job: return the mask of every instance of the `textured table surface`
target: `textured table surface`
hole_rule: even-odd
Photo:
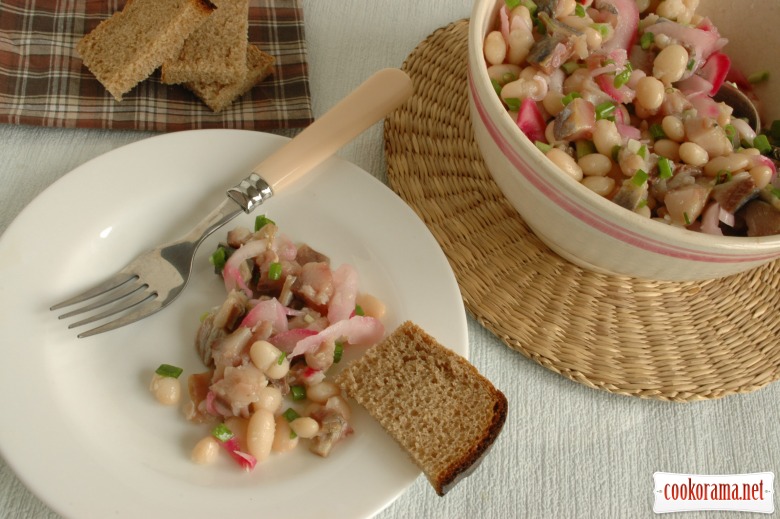
[[[507,395],[510,407],[504,431],[480,469],[443,498],[437,497],[422,476],[378,517],[383,519],[432,518],[571,518],[653,518],[653,473],[657,471],[700,474],[776,472],[780,469],[780,384],[774,384],[751,394],[698,403],[676,404],[617,396],[578,385],[543,368],[509,349],[469,316],[468,326],[472,362]],[[470,0],[426,3],[401,0],[394,2],[326,1],[304,0],[314,114],[320,115],[378,68],[399,66],[419,42],[439,27],[470,15]],[[61,176],[90,159],[125,144],[149,137],[151,133],[48,129],[0,125],[0,233],[36,195]],[[34,518],[53,519],[61,517],[22,485],[11,469],[0,459],[0,519]],[[377,124],[339,154],[385,181],[382,126]],[[767,517],[757,514],[719,512],[716,517]],[[681,517],[694,518],[712,517],[712,513],[689,513]],[[7,416],[2,420],[24,420]]]

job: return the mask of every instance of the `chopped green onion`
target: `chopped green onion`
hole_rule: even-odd
[[[215,267],[215,269],[218,273],[222,271],[227,260],[228,256],[227,251],[224,247],[220,246],[215,251],[209,258],[210,263]]]
[[[520,4],[526,6],[532,16],[536,13],[537,9],[538,8],[536,3],[532,0],[520,0]]]
[[[502,87],[499,81],[495,79],[491,79],[491,83],[497,95],[501,96],[500,95],[502,88]]]
[[[760,154],[767,154],[771,152],[772,148],[768,140],[767,136],[763,134],[758,134],[755,138],[753,142],[753,147],[759,150]]]
[[[619,153],[622,146],[618,145],[614,145],[611,151],[611,157],[613,161],[617,162]]]
[[[606,37],[609,34],[610,28],[607,24],[603,23],[593,23],[595,24],[591,24],[591,28],[592,28],[599,32],[602,37]]]
[[[650,125],[649,130],[650,135],[654,140],[658,140],[666,138],[666,135],[661,125],[656,123]]]
[[[358,304],[356,304],[354,309],[355,315],[361,316],[365,316],[365,313],[362,307]]]
[[[521,103],[520,99],[516,98],[505,98],[504,101],[508,108],[513,111],[519,110]]]
[[[505,5],[506,3],[507,8],[511,10],[520,5],[520,0],[505,0]]]
[[[651,47],[654,42],[654,33],[650,32],[644,32],[640,38],[640,45],[642,49],[647,50]]]
[[[686,66],[686,69],[689,71],[693,70],[694,67],[696,62],[695,59],[691,58],[688,62]]]
[[[286,352],[282,352],[277,360],[277,364],[280,365],[282,365],[287,356]]]
[[[565,96],[561,98],[561,101],[564,106],[568,105],[573,99],[577,98],[581,98],[581,94],[577,92],[571,92]]]
[[[586,15],[585,7],[579,4],[576,4],[575,9],[575,15],[579,17],[584,18]]]
[[[255,224],[254,229],[256,233],[259,230],[267,224],[275,224],[275,222],[264,215],[258,215],[255,220]]]
[[[234,434],[223,422],[213,428],[211,434],[218,440],[223,443],[233,438]]]
[[[691,224],[691,222],[690,218],[687,212],[684,212],[683,214],[686,226]]]
[[[334,357],[333,356],[334,363],[339,363],[342,358],[344,348],[343,343],[339,342],[335,342]]]
[[[567,75],[570,75],[575,71],[580,68],[580,64],[575,61],[567,61],[561,65],[561,67]]]
[[[211,312],[210,311],[206,311],[202,313],[199,318],[199,322],[204,322]]]
[[[769,191],[774,197],[779,198],[780,198],[780,189],[773,187],[769,189]]]
[[[636,207],[636,209],[640,209],[645,207],[649,204],[648,203],[647,199],[643,199],[641,200],[640,200]]]
[[[643,185],[647,181],[649,177],[645,171],[641,169],[637,169],[634,175],[631,179],[631,183],[638,187]]]
[[[587,155],[594,153],[596,150],[594,144],[590,141],[582,139],[575,141],[575,147],[576,155],[577,159],[581,158]]]
[[[646,159],[647,155],[647,146],[643,143],[639,149],[638,149],[637,153],[642,159]]]
[[[599,104],[595,107],[596,120],[604,119],[608,119],[612,117],[616,109],[616,104],[611,101],[606,101]]]
[[[167,364],[162,364],[156,369],[155,373],[163,377],[178,378],[184,370],[178,367]]]
[[[281,277],[282,271],[282,267],[281,263],[277,262],[272,262],[269,266],[268,274],[268,278],[273,281],[278,281]]]
[[[546,154],[549,151],[553,148],[553,146],[549,144],[545,143],[541,141],[535,141],[535,146],[541,151]]]
[[[304,386],[300,385],[294,385],[290,387],[290,392],[292,397],[294,401],[298,401],[306,399],[306,390]]]
[[[659,157],[658,162],[659,174],[660,178],[665,179],[671,178],[673,175],[672,161],[665,157]]]
[[[760,72],[755,72],[751,74],[747,77],[748,82],[752,84],[757,84],[768,80],[770,76],[769,71],[758,71]]]
[[[739,147],[740,143],[739,140],[739,136],[735,127],[730,124],[724,125],[724,131],[726,135],[730,141],[733,147],[735,148]]]
[[[633,70],[630,62],[626,62],[626,65],[623,71],[616,75],[613,84],[615,88],[620,88],[628,82],[631,76]]]
[[[731,180],[732,178],[732,174],[729,170],[724,169],[720,170],[719,170],[716,176],[716,183],[727,182]]]
[[[300,416],[293,408],[289,408],[281,415],[289,422],[291,422],[296,419],[300,417]]]

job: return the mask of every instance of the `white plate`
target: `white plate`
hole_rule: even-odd
[[[0,395],[0,416],[0,452],[27,486],[58,512],[70,518],[214,517],[368,517],[386,507],[419,475],[419,470],[367,414],[357,409],[354,434],[324,460],[299,447],[293,454],[275,455],[248,475],[223,456],[216,466],[200,467],[189,461],[189,450],[208,430],[186,422],[179,409],[158,405],[146,389],[153,370],[161,363],[180,365],[187,374],[203,370],[192,345],[200,314],[223,299],[221,283],[211,271],[208,256],[224,233],[219,231],[200,247],[191,284],[169,308],[139,323],[87,339],[78,339],[47,307],[114,272],[143,249],[180,235],[223,199],[225,189],[241,180],[260,160],[287,141],[281,137],[249,131],[207,130],[168,134],[127,145],[88,162],[52,185],[23,211],[0,239]],[[339,158],[331,158],[296,185],[272,198],[258,210],[276,221],[284,233],[329,255],[335,265],[351,262],[361,275],[361,288],[383,299],[389,309],[385,321],[388,332],[405,319],[412,319],[458,353],[468,356],[466,316],[457,284],[445,256],[425,226],[397,196],[365,171]],[[251,227],[255,214],[241,216],[236,222]]]

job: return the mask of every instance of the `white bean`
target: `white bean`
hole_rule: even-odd
[[[683,142],[679,148],[679,155],[681,160],[687,164],[694,166],[701,167],[707,163],[709,159],[708,153],[702,147],[695,143],[691,142]]]
[[[524,5],[519,5],[512,9],[509,15],[510,25],[513,23],[515,18],[520,18],[525,25],[529,29],[533,29],[533,24],[531,14],[528,8]]]
[[[612,162],[609,157],[600,153],[591,153],[580,158],[578,164],[585,176],[605,176],[612,170]]]
[[[636,102],[648,110],[653,111],[657,110],[663,102],[665,94],[665,85],[658,79],[651,76],[642,77],[637,83],[636,88]]]
[[[484,55],[489,64],[495,65],[504,62],[507,52],[507,46],[502,34],[500,31],[491,31],[486,37],[484,41]]]
[[[515,64],[523,63],[528,55],[531,48],[534,43],[534,39],[530,29],[521,24],[520,26],[510,31],[508,38],[508,52],[505,59],[510,63]]]
[[[599,153],[608,156],[612,156],[613,147],[622,145],[622,139],[614,122],[605,119],[601,119],[595,122],[593,133],[593,141],[595,146]]]
[[[308,387],[306,394],[308,399],[313,402],[325,404],[329,398],[340,394],[340,388],[334,383],[327,380]]]
[[[735,153],[734,154],[714,157],[704,166],[704,174],[710,177],[716,177],[720,171],[725,171],[735,173],[741,171],[746,170],[751,163],[749,154]]]
[[[292,450],[297,446],[299,439],[297,434],[291,434],[292,430],[290,424],[284,416],[280,415],[275,418],[275,429],[272,447],[272,452],[287,452]]]
[[[527,98],[531,98],[535,101],[540,101],[545,97],[548,91],[548,86],[546,81],[540,76],[535,76],[531,79],[524,78],[522,77],[503,86],[500,95],[502,99],[517,99],[521,101]]]
[[[682,121],[679,117],[672,115],[666,115],[662,121],[662,128],[667,138],[677,142],[682,142],[685,137],[685,130]]]
[[[162,376],[156,373],[155,373],[150,384],[150,390],[157,400],[160,403],[164,405],[175,405],[180,401],[181,393],[181,384],[178,378]]]
[[[265,374],[271,379],[278,380],[286,376],[289,371],[290,365],[290,361],[286,356],[282,357],[280,357],[276,362],[272,363],[270,367],[265,370]]]
[[[319,431],[320,427],[317,421],[310,417],[299,417],[290,422],[289,426],[296,434],[302,438],[309,439],[314,437]]]
[[[283,352],[267,341],[261,340],[252,344],[250,348],[250,357],[255,367],[264,372],[273,364],[278,361]]]
[[[582,180],[582,184],[592,191],[601,196],[607,196],[614,190],[615,182],[613,178],[604,176],[587,176]]]
[[[749,172],[755,183],[757,188],[761,189],[768,185],[771,180],[773,173],[770,167],[765,165],[760,165],[754,167],[749,170]]]
[[[585,40],[589,49],[593,50],[597,50],[601,48],[603,41],[603,39],[600,32],[591,27],[586,27],[584,30],[584,34]]]
[[[263,388],[258,391],[258,399],[254,404],[254,410],[264,409],[272,413],[276,414],[281,407],[283,399],[281,392],[277,387],[271,386],[270,385]]]
[[[551,148],[546,154],[547,158],[551,160],[554,164],[566,174],[575,180],[580,181],[583,177],[583,171],[574,159],[569,154],[558,148]]]
[[[275,433],[275,420],[273,414],[264,409],[260,409],[253,414],[249,420],[247,428],[247,450],[260,462],[264,461],[270,455]]]
[[[547,94],[542,101],[543,107],[551,116],[555,116],[559,113],[564,109],[564,105],[562,101],[564,95],[560,92],[549,90]]]
[[[681,0],[664,0],[657,6],[656,11],[658,15],[668,19],[675,20],[680,16],[683,15],[686,9]]]
[[[576,5],[576,0],[558,0],[555,12],[555,17],[558,18],[569,16],[575,11]]]
[[[660,139],[654,143],[654,152],[659,155],[669,159],[675,162],[680,162],[680,157],[679,152],[680,144],[669,139]]]
[[[503,85],[518,78],[521,72],[521,68],[517,65],[513,64],[501,63],[503,64],[493,65],[487,68],[489,78],[496,81],[501,85]]]
[[[665,85],[669,85],[681,79],[686,69],[688,63],[689,57],[687,50],[679,44],[674,44],[668,46],[659,52],[654,61],[653,66],[653,76],[662,81]]]
[[[373,317],[377,319],[382,319],[386,312],[386,305],[379,299],[371,294],[359,293],[356,299],[356,303],[361,307],[365,315],[366,316]]]
[[[212,436],[210,435],[203,438],[196,444],[191,453],[191,460],[197,464],[204,465],[210,464],[216,461],[219,451],[219,442]]]

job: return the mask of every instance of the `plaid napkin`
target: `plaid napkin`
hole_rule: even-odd
[[[0,122],[46,126],[149,130],[162,132],[201,128],[233,128],[262,130],[303,127],[312,121],[304,32],[303,11],[298,0],[250,0],[249,25],[249,40],[277,59],[274,74],[220,113],[215,114],[185,87],[161,84],[158,70],[117,102],[83,65],[75,50],[77,41],[104,19],[123,7],[125,0],[1,0],[0,5]]]

